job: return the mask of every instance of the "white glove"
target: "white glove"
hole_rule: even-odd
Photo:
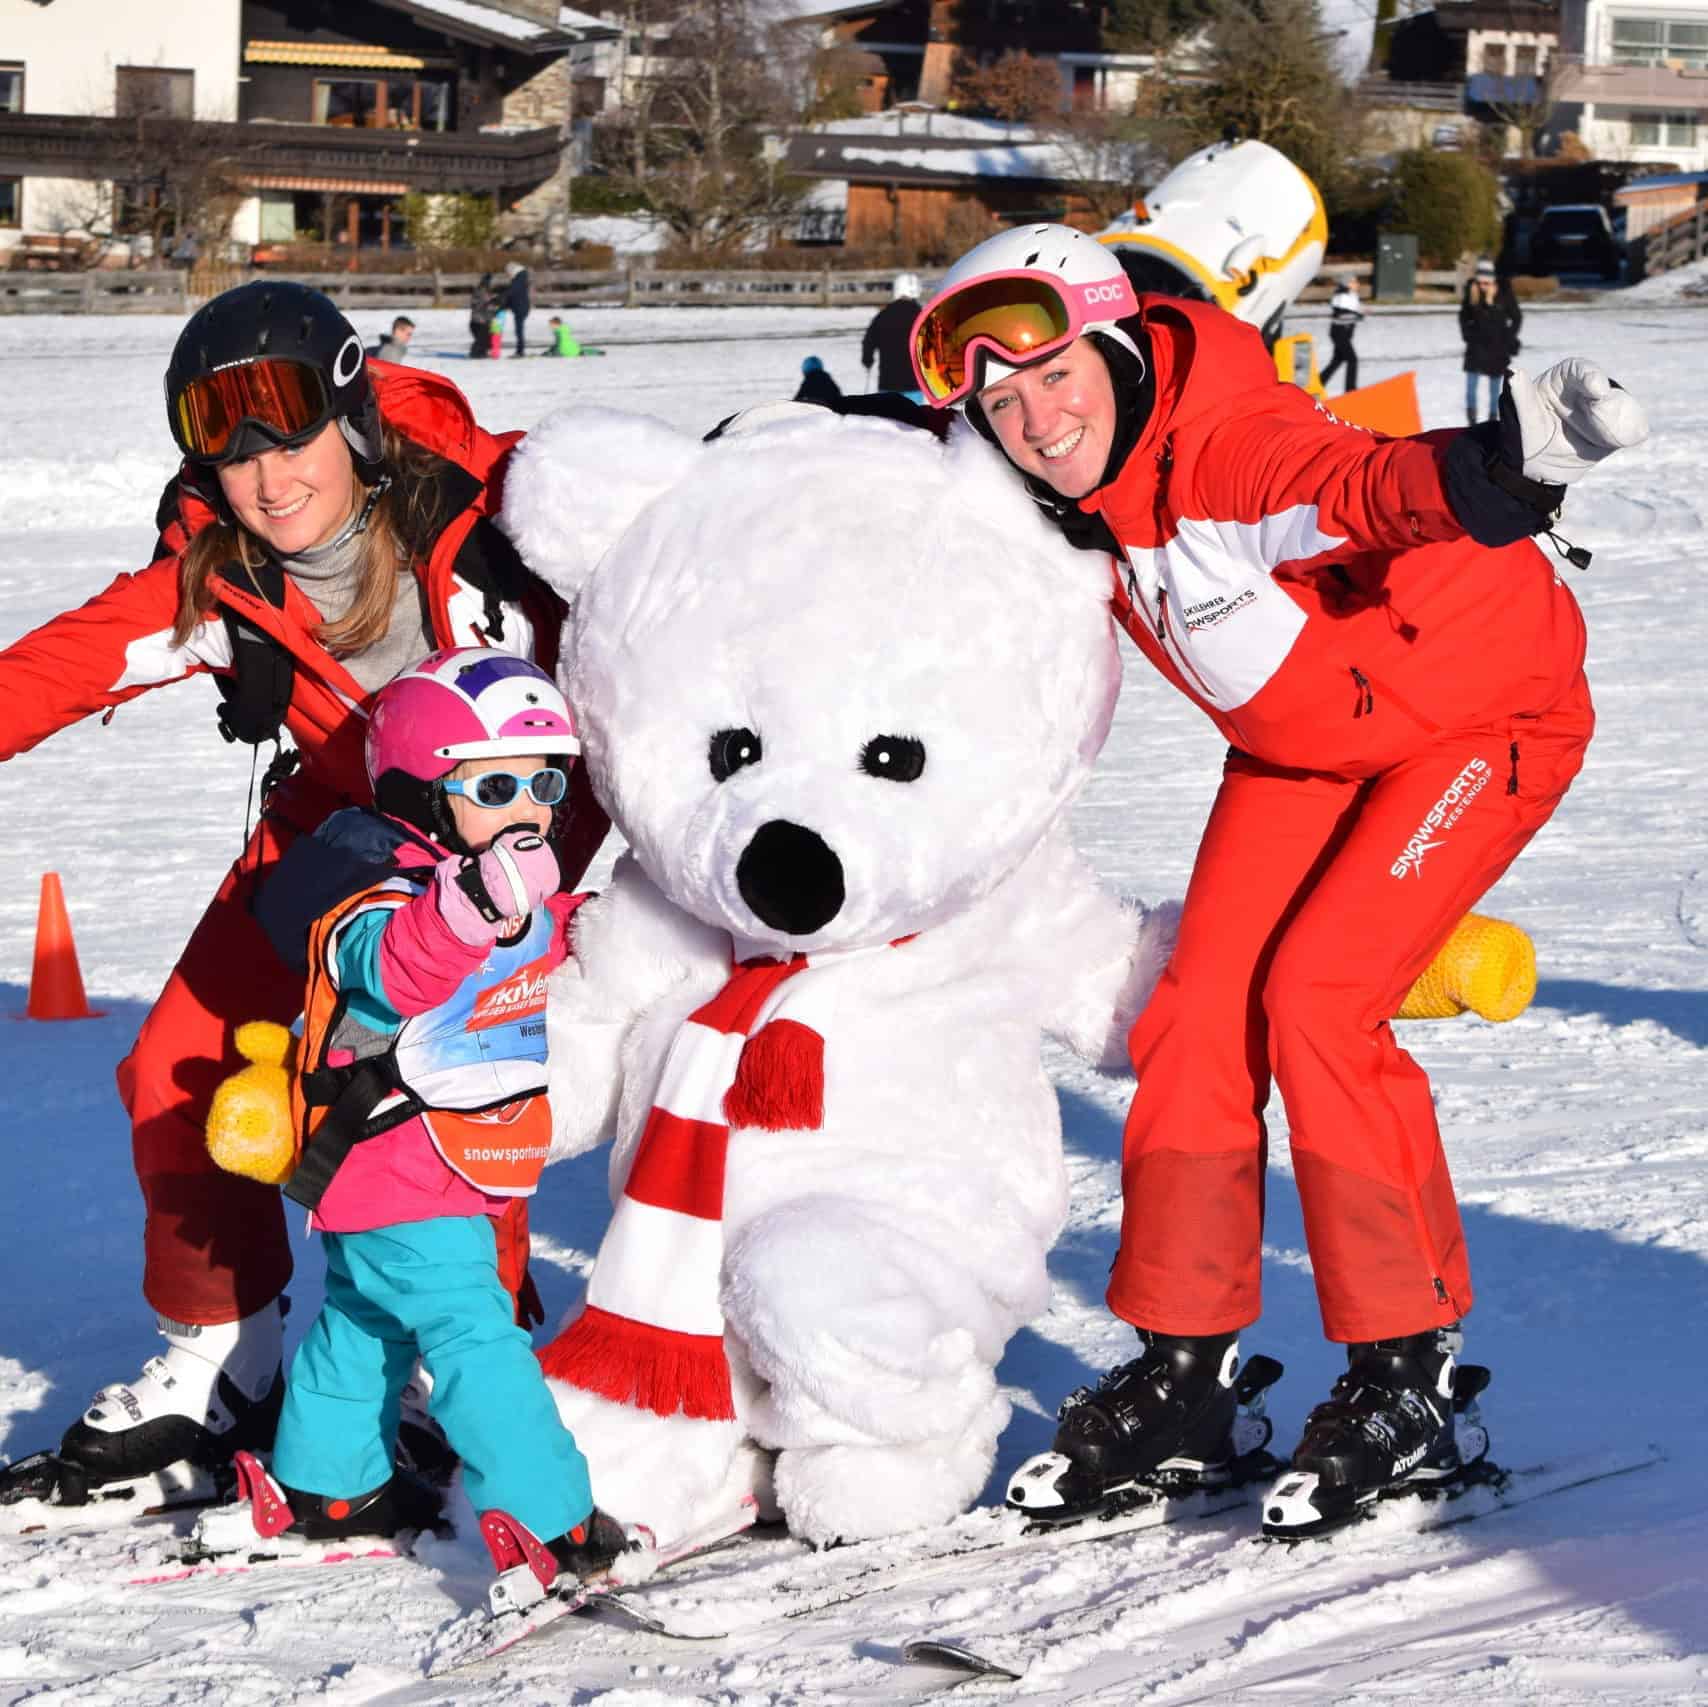
[[[1507,375],[1507,393],[1513,404],[1522,450],[1522,473],[1527,479],[1561,485],[1576,481],[1615,451],[1641,444],[1650,433],[1644,409],[1630,393],[1620,388],[1602,368],[1586,358],[1572,357],[1553,365],[1536,381],[1515,370]]]

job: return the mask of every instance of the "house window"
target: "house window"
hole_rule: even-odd
[[[1631,146],[1677,149],[1692,149],[1697,145],[1697,114],[1649,110],[1634,110],[1630,117]]]
[[[1482,51],[1482,69],[1485,74],[1499,76],[1508,75],[1508,56],[1506,43],[1484,43]]]
[[[1538,49],[1536,45],[1517,45],[1514,50],[1514,74],[1521,77],[1537,75],[1538,69]]]
[[[383,80],[352,79],[316,80],[313,87],[312,123],[342,127],[442,131],[455,130],[455,83],[449,78],[412,79],[402,78]]]
[[[24,109],[24,66],[20,63],[0,64],[0,113],[22,113]]]
[[[1638,65],[1676,64],[1689,69],[1708,69],[1708,23],[1680,18],[1640,18],[1615,16],[1612,20],[1612,57],[1615,64]]]
[[[385,84],[376,81],[351,79],[347,80],[316,80],[313,87],[313,123],[341,127],[372,128],[382,124],[385,107]]]
[[[115,112],[120,116],[152,116],[186,119],[194,117],[194,72],[189,70],[121,66],[116,68]]]
[[[14,177],[0,177],[0,229],[17,229],[21,223],[21,179]]]

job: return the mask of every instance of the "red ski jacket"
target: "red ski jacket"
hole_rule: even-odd
[[[1447,730],[1483,727],[1549,708],[1576,682],[1586,638],[1579,606],[1534,542],[1479,546],[1450,505],[1444,480],[1450,432],[1393,440],[1341,422],[1300,388],[1279,381],[1259,335],[1215,307],[1146,296],[1141,308],[1155,369],[1155,407],[1117,477],[1079,503],[1102,517],[1119,546],[1114,605],[1119,620],[1153,665],[1211,716],[1231,744],[1271,764],[1356,777],[1375,774]]]
[[[194,533],[213,520],[213,513],[180,476],[175,494],[169,489],[161,537],[162,555],[140,572],[124,574],[82,606],[52,619],[0,654],[0,761],[90,714],[118,706],[148,690],[199,673],[234,675],[232,638],[221,611],[230,610],[288,650],[296,665],[285,723],[302,756],[302,768],[271,795],[268,810],[299,829],[310,829],[337,806],[369,802],[362,750],[369,694],[313,636],[320,614],[286,576],[281,607],[270,603],[236,563],[210,579],[216,606],[179,647],[171,643],[183,550]],[[563,606],[549,588],[527,573],[487,521],[498,510],[507,455],[520,433],[491,434],[478,427],[460,390],[439,375],[375,361],[370,366],[383,418],[404,436],[447,461],[444,522],[428,554],[411,568],[423,585],[435,646],[490,645],[531,657],[549,671],[555,664]]]

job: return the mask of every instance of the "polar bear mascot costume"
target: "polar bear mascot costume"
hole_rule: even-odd
[[[509,473],[503,520],[524,559],[573,605],[572,636],[561,671],[593,788],[628,844],[608,888],[576,913],[574,954],[549,987],[549,1080],[558,1157],[613,1139],[613,1213],[583,1304],[541,1355],[608,1511],[671,1538],[706,1524],[751,1492],[811,1542],[878,1536],[946,1521],[981,1494],[1010,1408],[994,1378],[1006,1341],[1048,1303],[1046,1260],[1068,1200],[1057,1099],[1039,1056],[1045,1034],[1109,1069],[1125,1069],[1124,1037],[1166,960],[1173,918],[1108,897],[1069,844],[1066,816],[1107,734],[1120,682],[1106,558],[1069,549],[1040,519],[1001,459],[975,435],[777,405],[739,417],[709,444],[642,417],[586,408],[556,414],[529,435]]]

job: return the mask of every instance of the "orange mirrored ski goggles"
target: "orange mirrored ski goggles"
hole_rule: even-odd
[[[960,401],[978,388],[978,352],[982,349],[1013,365],[1028,363],[1067,347],[1090,325],[1116,320],[1139,311],[1136,295],[1125,278],[1066,285],[1050,273],[1016,270],[982,278],[944,293],[924,308],[913,329],[911,351],[915,372],[927,401],[940,409]]]
[[[217,463],[233,453],[235,440],[244,425],[254,425],[281,445],[298,441],[318,430],[332,415],[331,401],[323,375],[314,366],[294,360],[275,357],[217,369],[188,383],[170,409],[174,438],[187,457]]]

